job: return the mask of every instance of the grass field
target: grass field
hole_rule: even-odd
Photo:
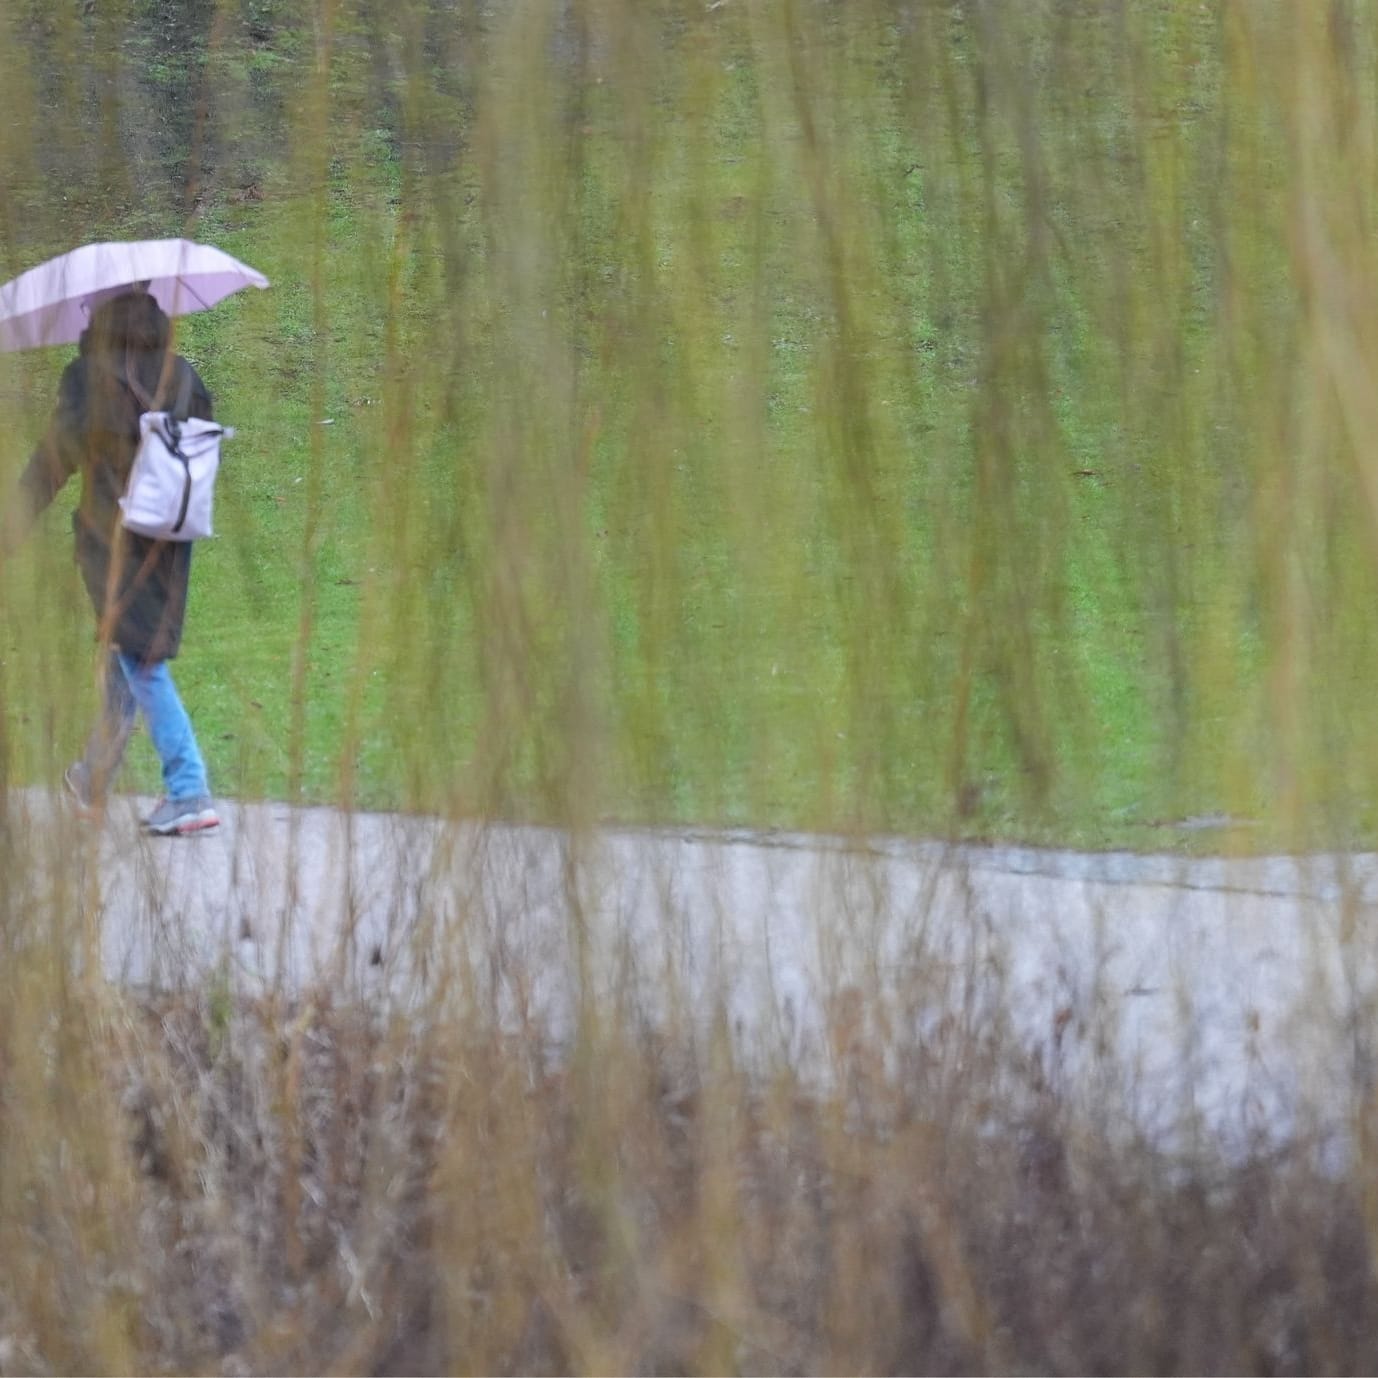
[[[1030,6],[998,25],[981,6],[859,7],[821,19],[811,8],[602,10],[558,23],[539,6],[469,29],[414,17],[380,36],[367,9],[335,16],[327,78],[298,25],[257,30],[226,10],[202,72],[219,163],[187,228],[268,272],[274,290],[183,323],[182,340],[238,430],[224,484],[220,540],[199,552],[190,637],[179,671],[223,792],[476,812],[952,833],[1106,845],[1198,845],[1173,824],[1228,815],[1228,846],[1367,839],[1373,826],[1362,710],[1374,665],[1365,456],[1337,394],[1310,252],[1356,253],[1367,184],[1335,182],[1298,142],[1305,119],[1341,118],[1342,78],[1329,111],[1272,100],[1287,28],[1240,5]],[[19,654],[8,698],[22,777],[37,778],[78,739],[83,712],[58,705],[60,748],[22,728],[55,679]],[[13,466],[35,434],[61,354],[7,365],[25,409],[5,428]],[[62,537],[49,531],[40,585],[69,664],[83,614],[73,598],[54,604]],[[181,215],[93,214],[82,235],[181,231]],[[297,86],[267,137],[262,90],[290,72]],[[11,645],[31,644],[36,609],[21,600],[9,616]],[[1298,197],[1316,205],[1326,245],[1297,238]],[[69,226],[47,209],[32,250],[65,246]]]

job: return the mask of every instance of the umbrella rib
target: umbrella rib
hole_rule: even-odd
[[[210,306],[194,288],[189,280],[179,276],[178,281],[179,285],[186,288],[201,306],[203,310],[209,310]]]

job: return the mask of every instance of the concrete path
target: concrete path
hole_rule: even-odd
[[[137,834],[135,801],[120,800],[101,830],[78,828],[45,793],[11,795],[11,821],[30,827],[41,874],[85,897],[111,977],[136,984],[181,982],[219,964],[241,985],[303,987],[317,980],[410,1003],[444,992],[487,1004],[502,1021],[543,1020],[557,1034],[568,1027],[582,992],[641,1008],[648,1020],[729,1018],[755,1056],[789,1058],[830,1076],[841,1057],[892,1045],[900,1031],[930,1047],[951,1036],[1011,1034],[1045,1076],[1077,1095],[1114,1096],[1152,1133],[1191,1124],[1231,1137],[1325,1123],[1343,1128],[1372,1083],[1370,1041],[1378,984],[1373,921],[1378,909],[1378,856],[1225,861],[944,845],[886,838],[861,846],[826,837],[736,832],[688,833],[611,829],[580,838],[552,829],[290,808],[275,804],[226,805],[220,832],[193,840],[148,840]]]

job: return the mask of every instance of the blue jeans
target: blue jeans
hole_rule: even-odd
[[[166,661],[146,663],[111,649],[106,667],[102,718],[88,742],[84,758],[95,795],[101,797],[117,771],[139,712],[143,714],[151,739],[161,761],[165,793],[173,801],[210,795],[205,766],[188,716],[178,694]]]

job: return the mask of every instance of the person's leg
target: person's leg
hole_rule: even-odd
[[[137,708],[116,653],[111,650],[107,656],[104,678],[102,716],[88,740],[83,759],[98,795],[103,796],[108,785],[118,771],[135,724]]]
[[[143,715],[161,763],[166,794],[170,801],[206,799],[209,794],[207,775],[190,720],[180,699],[166,661],[144,663],[120,652],[119,663],[131,695]]]
[[[87,741],[82,757],[67,770],[65,777],[67,785],[81,810],[95,815],[103,808],[110,784],[118,772],[136,720],[136,704],[115,651],[107,655],[102,690],[102,704],[99,718]]]

